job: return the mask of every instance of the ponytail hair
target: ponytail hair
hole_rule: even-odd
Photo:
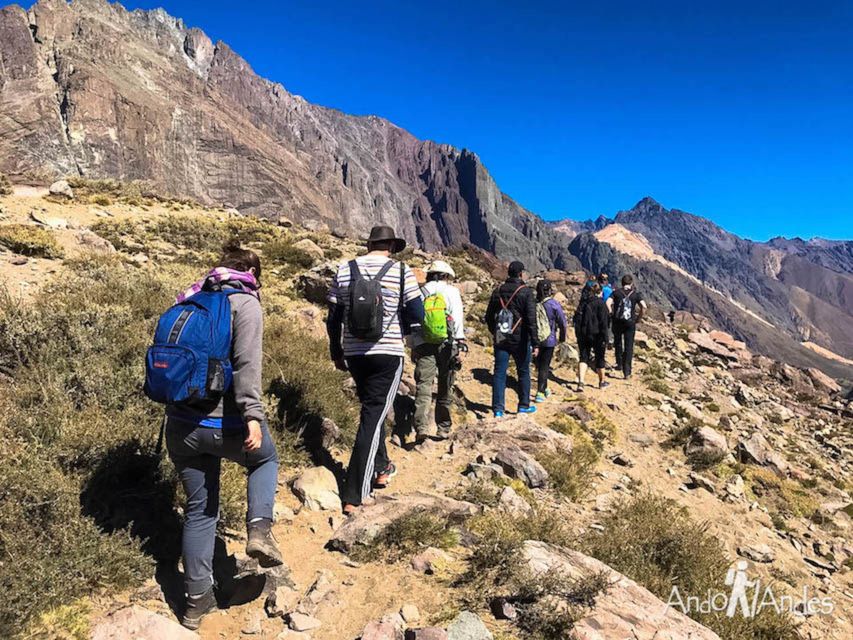
[[[550,280],[546,279],[543,279],[538,282],[536,287],[537,299],[540,303],[541,302],[552,295],[552,284]]]
[[[261,277],[261,264],[258,255],[250,249],[242,248],[237,240],[233,240],[226,243],[223,247],[223,252],[218,261],[216,266],[229,268],[237,271],[248,272],[253,268],[256,280],[260,283]]]

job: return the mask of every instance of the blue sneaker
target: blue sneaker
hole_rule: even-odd
[[[537,408],[534,406],[529,406],[527,407],[521,407],[518,409],[518,413],[521,414],[531,414],[536,412]]]
[[[499,419],[504,417],[504,411],[495,411],[494,414],[494,418]]]

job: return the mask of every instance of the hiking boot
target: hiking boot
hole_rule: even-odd
[[[537,408],[534,406],[529,406],[527,407],[519,407],[518,409],[518,413],[521,414],[531,414],[536,412]]]
[[[199,628],[202,618],[209,613],[216,611],[218,608],[214,593],[213,587],[210,587],[207,591],[202,594],[195,596],[187,595],[185,610],[181,622],[182,626],[191,630],[196,630]]]
[[[377,474],[373,484],[374,488],[379,489],[387,488],[391,480],[397,473],[396,466],[390,461],[385,469]]]
[[[266,568],[282,565],[283,559],[279,550],[271,529],[272,521],[265,518],[258,521],[248,523],[247,528],[248,537],[246,549],[247,555],[258,560],[260,566]]]
[[[451,428],[449,427],[444,428],[440,426],[437,430],[436,437],[437,440],[446,440],[450,437],[451,433]]]
[[[602,381],[599,385],[599,389],[604,389],[610,386],[610,383],[606,381]]]
[[[547,399],[545,394],[540,392],[541,393],[537,393],[535,397],[534,402],[539,403],[543,402]]]
[[[499,419],[505,418],[504,417],[505,413],[503,412],[505,411],[495,411],[494,414],[494,418]]]
[[[347,503],[344,503],[342,507],[342,512],[344,516],[349,517],[353,516],[358,510],[360,505],[355,505]]]
[[[582,393],[584,392],[584,388],[583,384],[579,383],[578,383],[576,387],[576,392],[578,393]]]

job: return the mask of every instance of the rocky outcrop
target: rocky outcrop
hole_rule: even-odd
[[[477,514],[482,510],[475,505],[438,495],[417,492],[403,496],[385,496],[378,498],[374,504],[362,507],[335,531],[329,543],[330,548],[347,553],[356,545],[369,543],[392,522],[404,516],[418,512],[438,513],[452,521],[460,521]]]
[[[568,239],[502,193],[475,153],[419,139],[380,117],[354,117],[315,105],[256,75],[247,63],[223,42],[213,43],[204,33],[161,11],[131,11],[103,0],[67,3],[63,0],[39,0],[28,13],[16,6],[0,11],[0,171],[17,177],[74,175],[150,180],[160,189],[210,203],[237,207],[241,212],[286,218],[318,228],[324,226],[357,235],[379,221],[391,224],[410,241],[428,249],[470,243],[506,258],[520,258],[530,265],[579,266],[567,251]]]
[[[575,623],[572,634],[580,640],[610,640],[614,638],[635,638],[639,640],[720,640],[714,632],[694,621],[676,609],[668,606],[645,588],[597,560],[576,551],[554,547],[543,542],[529,541],[524,544],[524,553],[529,568],[539,575],[551,571],[557,571],[570,578],[579,579],[604,572],[608,579],[608,588],[596,597],[594,606],[591,611]]]
[[[94,623],[91,633],[91,640],[124,640],[131,637],[137,640],[197,640],[199,636],[195,633],[184,628],[175,621],[135,605],[117,611]]]

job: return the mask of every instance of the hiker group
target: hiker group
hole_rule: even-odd
[[[184,488],[186,499],[182,552],[187,599],[182,624],[197,629],[203,616],[215,609],[213,557],[219,510],[220,461],[225,457],[247,468],[247,554],[265,568],[283,564],[272,528],[279,459],[265,417],[261,385],[263,317],[260,296],[262,265],[256,253],[232,244],[206,276],[186,290],[161,317],[146,357],[145,394],[166,406],[162,437]],[[328,296],[329,310],[326,325],[333,366],[350,374],[361,406],[359,424],[340,494],[343,513],[350,516],[370,501],[374,490],[386,488],[397,471],[386,447],[385,422],[394,405],[409,349],[415,366],[414,447],[432,439],[445,439],[451,434],[454,380],[468,353],[463,303],[451,265],[439,259],[429,264],[420,283],[413,268],[392,258],[407,246],[389,226],[374,226],[366,242],[367,253],[338,266]],[[569,332],[567,316],[551,281],[541,278],[532,289],[527,284],[523,263],[510,262],[507,277],[491,294],[484,319],[493,341],[492,414],[499,419],[506,415],[505,399],[510,361],[515,364],[518,398],[517,413],[535,413],[537,404],[548,400],[552,359]],[[604,273],[585,282],[572,319],[579,360],[575,390],[582,393],[588,367],[595,369],[599,388],[607,388],[605,354],[609,343],[615,346],[616,367],[627,380],[631,374],[635,328],[647,307],[629,275],[623,276],[620,289],[612,290]],[[537,379],[535,393],[531,393],[531,365],[535,363]],[[396,444],[404,445],[405,434],[396,433]]]

